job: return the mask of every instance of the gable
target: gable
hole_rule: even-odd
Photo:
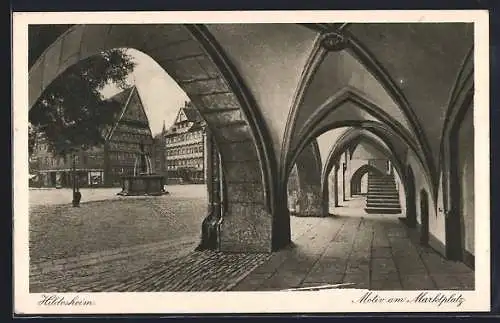
[[[175,121],[175,123],[178,123],[183,122],[188,120],[188,119],[183,109],[180,109],[178,113],[177,117]]]
[[[132,94],[125,109],[122,119],[123,120],[141,121],[142,122],[147,124],[148,123],[148,119],[141,101],[137,91],[136,89]]]

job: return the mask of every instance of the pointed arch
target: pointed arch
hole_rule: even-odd
[[[361,141],[364,141],[378,148],[389,159],[396,169],[396,170],[401,177],[405,176],[403,170],[403,164],[401,160],[390,151],[394,151],[391,144],[383,134],[375,134],[387,145],[388,149],[381,147],[380,143],[371,137],[363,133],[361,133],[359,128],[353,128],[345,133],[332,147],[330,151],[322,172],[322,194],[324,201],[328,201],[329,192],[328,189],[328,176],[334,166],[343,152]]]
[[[359,194],[361,193],[361,180],[364,175],[370,172],[382,176],[383,174],[380,170],[372,165],[368,164],[364,164],[355,170],[351,177],[350,186],[351,184],[351,191],[354,195],[354,193]]]
[[[435,162],[433,162],[432,154],[428,139],[419,122],[415,112],[412,108],[408,100],[401,89],[396,83],[389,73],[370,51],[346,28],[342,31],[350,40],[351,45],[349,49],[354,55],[375,77],[382,85],[393,99],[403,111],[410,123],[413,131],[416,135],[416,141],[418,142],[418,146],[421,147],[424,160],[432,179],[432,183],[431,187],[436,188],[438,179],[436,175],[437,169]]]
[[[349,28],[352,24],[346,23],[341,24],[300,24],[305,27],[315,30],[321,35],[332,31],[340,34],[346,39],[347,43],[346,50],[352,54],[379,82],[389,95],[400,108],[405,116],[409,120],[412,131],[416,134],[415,139],[418,145],[422,150],[422,156],[428,166],[428,170],[431,176],[432,182],[431,187],[436,188],[438,184],[437,171],[436,165],[433,161],[430,145],[428,139],[421,126],[416,115],[404,93],[381,63],[377,60],[374,54],[369,51],[349,30]],[[285,150],[290,149],[286,145]]]
[[[221,228],[221,249],[232,251],[268,251],[288,243],[290,237],[275,234],[276,220],[273,215],[278,214],[274,196],[276,182],[273,178],[275,173],[275,163],[274,154],[269,145],[270,140],[258,109],[253,98],[240,77],[220,47],[203,25],[176,25],[172,24],[150,25],[114,25],[74,25],[56,39],[41,55],[29,70],[29,109],[34,104],[48,85],[69,67],[101,51],[116,48],[134,48],[151,56],[178,84],[186,93],[197,108],[214,136],[221,155],[228,199],[226,209],[228,214],[225,218]],[[240,219],[245,216],[249,219]]]
[[[407,131],[396,123],[381,109],[371,102],[355,89],[350,87],[346,87],[327,100],[306,122],[297,135],[302,140],[296,147],[292,147],[287,153],[287,165],[284,172],[286,176],[290,170],[290,160],[295,160],[298,149],[299,150],[312,139],[327,130],[343,126],[350,126],[352,125],[369,129],[379,132],[386,136],[394,138],[403,143],[413,151],[425,171],[425,176],[429,182],[431,188],[437,188],[431,184],[434,184],[433,176],[418,145]],[[320,123],[331,113],[347,102],[351,102],[363,111],[367,112],[381,122],[370,121],[350,120],[341,120],[325,125],[320,128]]]

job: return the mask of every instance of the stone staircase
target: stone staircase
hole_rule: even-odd
[[[367,199],[365,211],[368,213],[387,214],[396,214],[401,213],[401,208],[399,200],[399,195],[393,175],[380,175],[369,172],[368,175],[368,186]]]

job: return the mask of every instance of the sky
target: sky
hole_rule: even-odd
[[[170,76],[166,73],[164,69],[149,56],[139,51],[132,49],[126,50],[133,58],[136,63],[135,69],[128,77],[129,84],[136,86],[144,106],[150,125],[153,136],[161,132],[164,120],[167,128],[173,124],[179,108],[184,106],[184,102],[190,100],[185,93]],[[101,93],[107,98],[121,91],[121,89],[114,85],[110,85],[105,87]]]

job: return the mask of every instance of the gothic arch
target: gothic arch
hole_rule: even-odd
[[[389,147],[391,151],[395,152],[394,146],[391,143],[390,137],[397,141],[403,143],[411,149],[415,148],[412,143],[407,141],[406,138],[402,137],[397,133],[380,122],[371,121],[349,120],[344,120],[325,125],[316,129],[312,129],[308,135],[303,135],[303,141],[298,145],[297,149],[301,149],[311,138],[315,138],[325,132],[329,130],[341,127],[349,127],[362,128],[370,131],[383,140]],[[424,175],[428,183],[432,184],[432,180],[429,174],[425,170]],[[293,161],[295,159],[296,151],[289,152]],[[417,159],[426,170],[423,159]],[[290,172],[290,167],[288,167],[287,172]],[[404,172],[400,172],[400,174],[404,174]]]
[[[362,140],[371,144],[378,148],[389,159],[396,169],[396,170],[401,177],[405,174],[402,167],[403,163],[399,158],[392,153],[393,149],[391,145],[383,135],[381,138],[380,134],[375,134],[385,142],[389,149],[380,146],[380,145],[377,141],[363,133],[359,133],[359,129],[353,129],[346,132],[331,148],[322,172],[322,195],[326,206],[327,204],[329,194],[328,185],[328,176],[336,162],[337,162],[343,152],[354,144]]]
[[[335,37],[344,43],[337,48],[329,50],[345,50],[351,53],[379,82],[389,95],[400,108],[406,118],[410,123],[411,130],[416,134],[413,138],[416,140],[417,146],[421,147],[424,163],[431,176],[432,183],[431,187],[436,187],[436,168],[431,157],[431,151],[428,140],[420,125],[417,117],[401,89],[372,53],[365,47],[361,43],[348,29],[350,24],[349,23],[337,24],[316,23],[312,24],[302,24],[304,27],[312,29],[319,33],[308,61],[305,66],[288,116],[280,160],[281,164],[280,171],[282,174],[286,173],[287,163],[287,153],[291,148],[291,135],[295,126],[296,115],[305,91],[318,67],[328,52],[322,45],[321,41],[326,37]]]
[[[294,160],[298,151],[312,138],[317,137],[318,134],[325,132],[325,129],[330,129],[342,126],[357,125],[365,124],[371,127],[377,122],[366,120],[368,121],[347,120],[334,122],[332,125],[324,125],[321,129],[317,129],[319,125],[327,116],[345,103],[350,102],[363,111],[367,112],[381,122],[376,127],[380,129],[384,128],[383,133],[391,132],[390,136],[397,138],[406,144],[410,149],[414,151],[418,159],[423,166],[426,176],[431,184],[430,187],[434,188],[434,173],[431,172],[432,168],[427,164],[425,156],[422,155],[418,145],[409,133],[388,116],[384,111],[371,102],[355,89],[347,87],[331,97],[319,108],[315,112],[306,122],[297,135],[301,139],[301,143],[298,143],[297,147],[292,147],[287,153],[287,158],[285,162],[285,168],[284,175],[288,174],[290,167],[290,161]]]
[[[363,176],[369,172],[371,172],[382,175],[382,172],[375,167],[371,165],[367,164],[364,164],[357,168],[354,172],[351,178],[350,184],[351,186],[351,192],[354,194],[360,194],[361,192],[361,180]]]
[[[472,47],[463,62],[460,70],[457,75],[455,84],[451,92],[441,139],[440,168],[442,179],[443,204],[445,217],[445,234],[446,256],[451,259],[463,261],[469,266],[474,267],[474,257],[469,253],[465,251],[463,238],[465,233],[464,222],[460,210],[463,198],[460,193],[463,184],[460,181],[460,174],[458,158],[459,144],[459,130],[468,112],[473,113],[474,85],[474,64],[473,49]]]
[[[443,129],[441,140],[440,166],[443,177],[443,181],[442,185],[445,210],[449,210],[452,206],[448,198],[449,190],[450,159],[446,157],[450,155],[450,143],[449,141],[451,130],[456,123],[461,121],[461,117],[465,113],[464,109],[467,109],[469,105],[473,102],[474,90],[474,73],[473,48],[471,48],[462,65],[462,67],[457,75],[456,82],[451,92]]]
[[[184,25],[162,24],[160,25],[74,25],[55,40],[36,61],[29,71],[29,103],[30,109],[46,87],[69,67],[101,51],[116,48],[134,48],[149,55],[161,65],[186,93],[197,107],[211,130],[217,142],[222,160],[227,193],[227,214],[221,227],[221,250],[236,251],[268,251],[281,247],[289,242],[289,234],[276,234],[276,220],[273,215],[278,214],[274,196],[275,186],[273,178],[275,164],[274,155],[269,145],[268,134],[254,100],[234,68],[224,54],[220,47],[203,25]]]

